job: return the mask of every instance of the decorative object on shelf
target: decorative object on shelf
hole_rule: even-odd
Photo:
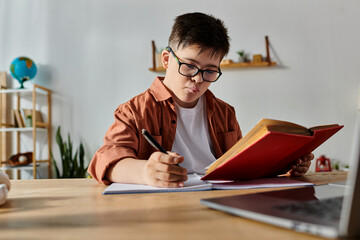
[[[26,128],[27,127],[32,127],[33,109],[29,109],[21,108],[20,111],[22,120],[23,119],[24,119]],[[45,126],[41,126],[45,123],[44,122],[41,111],[35,110],[36,120],[38,128],[39,127],[43,127]],[[40,126],[39,125],[40,123]]]
[[[253,62],[255,63],[259,63],[263,62],[262,59],[262,55],[260,54],[254,54],[253,57]]]
[[[37,68],[34,62],[30,58],[26,57],[18,57],[11,62],[10,69],[11,75],[20,83],[20,87],[18,88],[23,89],[24,87],[24,82],[33,78],[34,78],[37,72]]]
[[[238,60],[239,63],[245,62],[245,51],[243,50],[239,51],[236,53],[239,55]]]
[[[334,160],[334,158],[331,162],[331,167],[332,171],[335,171],[344,170],[340,168],[342,168],[342,165],[340,161],[338,160]]]
[[[229,59],[223,59],[221,62],[221,64],[229,64],[233,63],[233,60]]]
[[[316,161],[316,172],[330,172],[332,171],[331,166],[330,159],[325,157],[325,155],[321,155]]]
[[[61,127],[59,126],[57,130],[56,139],[60,151],[60,155],[62,167],[62,173],[61,175],[56,162],[51,151],[51,157],[54,164],[55,170],[56,178],[82,178],[86,177],[87,166],[84,166],[84,148],[81,141],[79,147],[76,151],[73,157],[73,147],[71,139],[68,133],[68,140],[64,142],[61,135]]]
[[[15,166],[20,166],[27,165],[31,163],[32,163],[33,153],[31,152],[26,152],[24,153],[20,153],[10,156],[9,160],[8,161],[10,165]]]
[[[27,117],[26,115],[25,122],[25,126],[28,127],[32,127],[32,115],[28,115]]]

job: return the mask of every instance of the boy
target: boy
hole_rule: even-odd
[[[107,184],[114,182],[145,184],[160,187],[182,187],[188,173],[204,173],[204,169],[223,154],[242,137],[241,131],[236,119],[235,111],[233,107],[215,97],[208,89],[209,85],[218,80],[221,75],[220,62],[229,50],[229,37],[222,21],[206,14],[198,13],[190,13],[176,17],[169,40],[169,45],[162,53],[162,63],[167,72],[164,78],[156,78],[150,88],[146,91],[118,107],[115,112],[115,122],[108,130],[104,138],[104,144],[95,154],[89,166],[89,172],[97,181]],[[294,161],[295,164],[290,172],[293,176],[301,176],[306,173],[314,156],[310,154]],[[145,139],[141,134],[143,127],[167,150],[171,150],[167,154],[156,151]]]

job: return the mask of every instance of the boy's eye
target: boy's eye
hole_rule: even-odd
[[[204,76],[211,77],[215,76],[219,73],[217,71],[207,70],[205,71],[204,72]]]
[[[181,67],[181,71],[185,73],[189,73],[192,74],[196,73],[198,70],[194,65],[188,64],[182,64]]]
[[[196,70],[198,69],[193,65],[188,64],[184,64],[186,68],[186,69],[191,70],[197,69]]]

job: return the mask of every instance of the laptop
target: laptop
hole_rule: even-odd
[[[360,156],[360,118],[358,118],[353,145],[350,165],[352,170],[349,174],[346,184],[332,184],[284,190],[242,195],[204,199],[201,199],[200,203],[208,207],[235,215],[295,230],[301,232],[305,232],[330,238],[345,237],[360,237],[360,166],[359,162]]]

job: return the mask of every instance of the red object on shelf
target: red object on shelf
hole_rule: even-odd
[[[325,155],[321,155],[316,161],[316,172],[328,172],[332,171],[331,168],[331,166],[330,159],[325,157]]]

